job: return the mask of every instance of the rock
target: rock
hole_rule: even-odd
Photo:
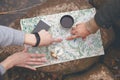
[[[33,17],[37,16],[50,14],[63,12],[75,10],[87,8],[90,8],[91,7],[86,1],[82,0],[48,0],[47,2],[41,5],[39,5],[30,9],[29,10],[24,16],[17,19],[9,25],[12,27],[18,29],[20,29],[20,19],[23,18]],[[69,73],[73,73],[86,70],[88,68],[94,64],[98,62],[99,58],[100,57],[93,57],[89,58],[86,58],[78,60],[76,60],[72,61],[59,64],[57,64],[49,66],[38,68],[37,72],[41,71],[43,72],[47,72],[48,74],[48,72],[53,74],[54,79],[59,76],[60,77],[62,77],[62,75],[69,74]],[[114,34],[111,28],[110,30],[101,29],[103,44],[103,45],[106,49],[114,39]],[[10,53],[13,51],[9,50],[9,54]]]
[[[114,74],[115,80],[120,80],[120,48],[116,48],[112,47],[112,49],[111,47],[105,56],[104,61],[105,65],[107,65],[107,66],[112,72]]]
[[[115,39],[115,34],[112,28],[108,29],[102,29],[101,27],[101,36],[103,44],[104,49],[106,50],[108,47],[109,49],[109,47],[113,42]]]
[[[13,54],[17,52],[19,52],[23,50],[24,48],[25,47],[17,46],[8,46],[6,47],[2,48],[4,47],[0,47],[0,61],[4,60],[4,59]]]
[[[69,75],[71,76],[67,75],[69,76],[64,79],[65,80],[114,80],[112,73],[110,72],[106,66],[100,64],[98,65],[86,73],[79,75],[81,74],[73,75]]]
[[[108,1],[110,0],[89,0],[91,5],[97,9],[98,9],[102,6]]]
[[[37,5],[41,5],[39,4],[42,3],[46,1],[47,0],[33,0],[35,1],[31,0],[18,0],[20,1],[14,0],[0,0],[0,25],[6,25],[7,26],[16,19],[20,17],[22,17],[22,14],[23,16],[26,12],[28,10],[33,7]]]
[[[50,14],[63,12],[75,10],[89,8],[91,7],[87,2],[83,1],[75,0],[77,1],[61,0],[56,1],[52,0],[50,0],[40,6],[35,7],[28,11],[28,12],[27,16],[26,14],[24,18],[28,17],[32,17],[37,16]],[[98,61],[98,57],[91,57],[93,58],[89,58],[77,60],[69,62],[58,64],[45,67],[39,68],[38,69],[38,70],[46,72],[58,73],[63,75],[64,74],[73,73],[78,71],[82,71],[86,69]],[[112,30],[112,29],[107,30],[105,29],[101,29],[102,38],[103,42],[103,46],[106,48],[108,47],[114,38],[114,34]],[[18,24],[19,20],[18,23],[16,20],[16,23],[14,22],[16,24]]]
[[[50,14],[63,12],[75,10],[89,8],[91,7],[87,2],[83,1],[75,0],[77,1],[61,0],[50,0],[45,3],[36,7],[34,7],[28,11],[26,15],[22,18],[34,17],[37,16]],[[75,72],[84,70],[86,69],[98,61],[99,57],[91,57],[93,58],[89,58],[78,60],[72,61],[64,63],[52,65],[50,66],[39,68],[38,67],[38,71],[49,72],[54,73],[56,74],[57,72],[58,76],[60,74],[66,74]],[[20,26],[19,21],[19,19],[17,20],[10,25],[11,26],[14,28],[16,26]],[[60,73],[58,74],[58,71]],[[82,63],[82,67],[81,65]]]

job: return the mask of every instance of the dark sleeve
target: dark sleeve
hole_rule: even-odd
[[[0,80],[3,80],[3,78],[1,74],[0,75]]]
[[[95,16],[95,20],[98,26],[103,27],[109,28],[111,25],[119,19],[120,19],[120,0],[109,0],[109,1],[105,3],[107,4],[105,4],[97,11]]]

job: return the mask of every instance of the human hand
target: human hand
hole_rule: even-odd
[[[34,70],[35,70],[37,69],[29,65],[40,65],[46,62],[47,61],[45,55],[45,54],[30,53],[28,53],[27,54],[26,49],[24,51],[16,53],[10,56],[2,62],[1,61],[1,65],[3,65],[6,70],[7,70],[15,66],[23,67],[28,68]]]
[[[58,39],[53,38],[51,34],[45,30],[41,30],[41,31],[37,33],[39,34],[41,39],[40,44],[40,46],[46,46],[51,44],[55,42],[61,42],[63,40],[59,38],[56,38]]]
[[[81,37],[81,38],[85,38],[91,33],[87,30],[86,25],[86,23],[79,23],[81,24],[77,24],[75,28],[74,26],[71,31],[71,33],[72,35],[68,37],[67,36],[67,40],[70,40]]]
[[[53,38],[51,34],[47,31],[46,30],[42,30],[38,32],[38,33],[40,37],[40,42],[38,46],[47,46],[55,42],[61,42],[63,40],[60,38],[56,38],[58,39]],[[35,35],[33,34],[26,33],[25,35],[24,44],[31,45],[31,46],[35,46],[37,40],[36,39]]]

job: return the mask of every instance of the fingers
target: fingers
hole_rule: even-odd
[[[36,70],[36,68],[32,66],[25,64],[21,64],[16,66],[27,68],[32,70]]]
[[[43,58],[31,58],[30,57],[29,62],[47,62],[47,60],[44,56]]]
[[[82,23],[78,23],[77,25],[76,23],[76,27],[78,27],[82,25]]]
[[[33,67],[28,65],[25,65],[24,67],[32,70],[36,70],[37,69]]]
[[[45,56],[45,54],[38,54],[34,53],[30,54],[31,53],[26,53],[28,57],[24,59],[27,59],[22,61],[24,62],[20,63],[19,63],[15,66],[18,66],[28,68],[33,70],[37,70],[33,67],[31,66],[35,65],[33,66],[37,65],[41,65],[45,63],[46,61],[47,63],[47,60]]]
[[[77,25],[75,28],[74,26],[71,30],[71,34],[73,35],[78,34],[78,29],[79,29]]]
[[[66,38],[66,40],[71,40],[77,38],[82,37],[80,33],[81,30],[80,27],[81,24],[77,24],[76,26],[72,28],[71,33],[72,35]]]
[[[47,59],[45,57],[41,58],[34,58],[28,59],[30,60],[25,63],[27,65],[35,65],[33,66],[37,65],[41,65],[45,63],[46,61],[47,63]]]
[[[63,40],[60,38],[56,38],[58,39],[53,38],[52,40],[52,44],[54,42],[61,42]]]
[[[30,54],[30,58],[28,59],[26,63],[32,65],[32,64],[39,65],[42,63],[48,62],[47,61],[47,60],[45,56],[45,54],[38,54],[34,53],[36,54]]]
[[[31,53],[33,54],[29,54],[31,58],[38,58],[45,57],[47,55],[43,54]]]
[[[33,53],[29,55],[31,56],[27,59],[28,60],[24,62],[24,66],[23,64],[22,67],[26,67],[27,65],[27,68],[31,68],[34,69],[28,65],[41,65],[45,63],[46,61],[47,63],[47,60],[44,54],[35,54],[37,53],[33,54]]]
[[[74,29],[74,31],[72,28],[71,33],[73,35],[74,35],[78,32]]]
[[[67,40],[71,40],[79,37],[81,37],[77,35],[74,35],[67,37],[66,41]]]

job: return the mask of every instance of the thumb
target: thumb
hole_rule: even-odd
[[[28,65],[27,65],[24,67],[32,70],[36,70],[36,68]]]
[[[72,35],[70,36],[69,36],[65,39],[68,40],[72,40],[76,38],[77,38],[81,37],[77,35]]]

